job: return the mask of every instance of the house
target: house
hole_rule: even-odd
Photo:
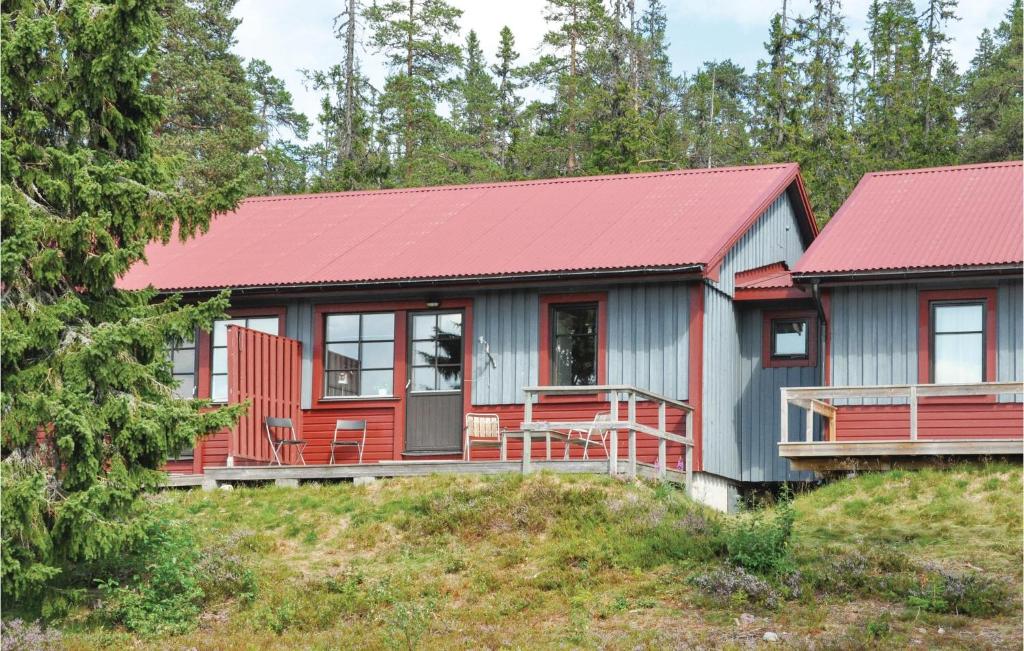
[[[261,423],[264,416],[289,416],[297,424],[308,464],[327,464],[336,420],[366,420],[369,430],[363,463],[388,464],[463,458],[463,418],[470,413],[496,414],[504,428],[517,429],[524,423],[585,422],[617,408],[618,392],[587,390],[590,386],[630,386],[649,398],[629,403],[629,418],[650,431],[689,433],[691,462],[679,435],[664,447],[656,436],[623,437],[608,452],[610,469],[619,453],[660,468],[689,466],[699,497],[729,509],[742,485],[804,480],[850,460],[935,455],[1019,454],[1022,436],[1021,162],[869,174],[819,236],[796,164],[248,199],[195,239],[153,245],[120,284],[126,288],[154,287],[198,299],[230,289],[233,317],[172,351],[182,393],[223,402],[251,401],[253,410],[234,430],[208,437],[167,467],[187,474],[270,462]],[[548,458],[560,444],[533,437],[531,447],[512,440],[510,458]],[[498,450],[482,448],[472,459],[498,459]],[[573,395],[537,395],[554,387],[571,388]]]
[[[819,384],[822,371],[814,326],[800,330],[798,319],[816,314],[814,300],[804,293],[761,288],[772,281],[771,270],[793,268],[817,232],[797,164],[770,165],[442,187],[254,198],[214,220],[208,232],[194,239],[151,245],[146,258],[121,281],[122,288],[153,287],[197,300],[223,289],[231,290],[231,318],[174,351],[175,369],[185,395],[231,401],[232,375],[265,378],[264,385],[284,382],[295,395],[293,407],[280,396],[257,396],[260,410],[272,403],[296,416],[308,463],[325,463],[336,419],[366,419],[370,425],[364,462],[460,457],[464,413],[496,413],[505,427],[516,428],[524,418],[525,386],[625,384],[689,404],[693,409],[694,472],[708,482],[778,481],[808,476],[791,472],[777,455],[778,387],[788,384]],[[229,323],[295,341],[298,359],[285,370],[270,368],[267,355],[240,368],[229,344]],[[253,461],[228,432],[207,439],[168,468],[184,472]],[[533,406],[533,419],[588,420],[609,406],[605,395],[543,397]],[[776,360],[762,358],[765,315],[788,319],[784,324]],[[643,436],[636,442],[641,460],[655,460],[658,441]],[[645,400],[638,405],[638,419],[653,425],[658,411]],[[682,412],[668,413],[668,428],[682,433]],[[669,464],[676,468],[683,454],[680,444],[668,447]]]
[[[801,434],[780,445],[780,453],[799,468],[828,469],[902,457],[1021,454],[1022,425],[1021,382],[1024,377],[1024,318],[1022,314],[1022,270],[1024,266],[1024,241],[1021,161],[875,173],[867,174],[789,274],[762,282],[793,285],[818,298],[822,307],[820,325],[824,332],[824,374],[820,385],[786,391],[791,403],[815,401],[813,411],[830,416],[830,435],[809,444]]]

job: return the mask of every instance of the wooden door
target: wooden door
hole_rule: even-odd
[[[463,356],[463,313],[459,311],[410,312],[408,329],[409,367],[409,380],[407,385],[405,453],[410,454],[456,454],[462,452],[463,384],[464,371]]]

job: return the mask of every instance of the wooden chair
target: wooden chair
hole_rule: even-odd
[[[564,459],[569,459],[571,445],[583,446],[583,460],[589,459],[589,445],[600,443],[606,458],[608,457],[608,449],[607,445],[608,429],[600,425],[611,421],[611,413],[603,412],[595,415],[594,419],[590,427],[586,429],[573,429],[569,430],[565,443]]]
[[[298,438],[291,418],[281,418],[267,417],[264,422],[265,430],[273,455],[274,460],[278,465],[282,465],[281,456],[280,452],[284,446],[296,446],[298,458],[304,466],[306,463],[303,456],[303,451],[308,442]],[[272,430],[288,430],[288,437],[274,437]]]
[[[337,420],[335,426],[334,432],[331,444],[330,464],[334,464],[335,460],[335,451],[337,447],[348,446],[356,446],[358,453],[358,463],[362,464],[367,431],[367,420]],[[339,431],[349,432],[361,430],[361,438],[338,439]]]
[[[506,454],[505,433],[500,426],[500,420],[497,414],[467,413],[465,417],[465,430],[464,461],[471,461],[471,450],[473,446],[480,447],[496,447],[501,449],[501,460],[505,460]]]

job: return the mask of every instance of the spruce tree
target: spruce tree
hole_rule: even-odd
[[[152,134],[161,124],[162,101],[149,82],[163,28],[156,2],[106,3],[89,0],[42,3],[25,1],[5,3],[2,19],[2,126],[0,148],[0,208],[2,212],[2,394],[2,573],[3,597],[26,609],[66,569],[116,555],[142,535],[136,500],[141,491],[162,479],[158,469],[168,456],[193,443],[198,436],[229,426],[240,414],[237,407],[208,411],[201,402],[176,398],[167,343],[193,337],[196,327],[207,327],[227,306],[227,296],[185,308],[179,298],[159,299],[153,291],[122,291],[115,281],[143,257],[144,247],[155,238],[185,237],[207,226],[211,213],[233,209],[240,196],[239,184],[205,185],[199,194],[175,182],[167,161],[156,154]]]
[[[498,160],[506,176],[514,176],[516,172],[511,153],[515,150],[516,142],[520,128],[520,110],[523,102],[518,93],[525,85],[521,78],[521,71],[517,65],[519,54],[515,49],[515,41],[512,31],[507,25],[500,30],[500,39],[495,64],[490,68],[497,84],[498,104],[495,119],[495,133]]]
[[[963,131],[962,158],[965,162],[976,162],[1020,159],[1022,155],[1022,124],[1024,120],[1024,93],[1022,69],[1022,20],[1022,0],[1013,0],[1005,18],[993,32],[987,29],[980,36],[977,50],[963,81],[963,108],[961,122]]]
[[[461,176],[459,180],[482,181],[497,179],[503,176],[498,145],[497,124],[499,105],[498,89],[490,75],[476,32],[471,30],[467,36],[463,59],[462,74],[456,82],[452,106],[452,125],[454,129],[450,136],[450,149],[448,153]]]
[[[742,68],[731,61],[727,60],[719,62],[705,62],[704,66],[688,83],[684,97],[684,117],[687,134],[689,167],[713,167],[748,164],[752,156],[751,141],[748,128],[751,121],[749,109],[749,79]]]

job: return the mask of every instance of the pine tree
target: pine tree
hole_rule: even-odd
[[[243,63],[240,57],[231,51],[235,42],[234,33],[241,21],[231,15],[237,0],[190,0],[163,4],[160,11],[164,20],[164,30],[158,45],[154,71],[148,82],[150,91],[161,98],[167,107],[157,128],[154,144],[159,155],[173,160],[179,181],[196,194],[215,193],[228,184],[246,188],[259,173],[257,162],[249,154],[261,144],[257,121]]]
[[[192,337],[196,327],[208,327],[226,308],[227,296],[184,308],[178,298],[160,300],[153,291],[122,291],[114,282],[141,258],[151,239],[190,234],[207,226],[211,213],[233,209],[240,197],[239,184],[205,185],[199,194],[175,182],[167,161],[155,152],[152,134],[161,124],[161,101],[149,81],[163,27],[154,2],[103,4],[88,0],[42,3],[25,1],[5,4],[2,19],[3,106],[0,127],[0,205],[3,245],[0,357],[3,375],[0,447],[2,480],[2,596],[26,608],[62,570],[117,555],[142,534],[136,497],[162,478],[157,470],[171,453],[194,443],[195,437],[229,426],[240,412],[237,407],[208,411],[201,402],[176,398],[166,348],[168,342]]]
[[[690,144],[688,155],[690,167],[714,167],[732,165],[748,164],[752,156],[751,143],[748,126],[751,122],[749,111],[749,79],[742,68],[729,60],[718,62],[705,62],[704,66],[690,81],[685,91],[684,102],[684,116],[687,139]]]
[[[560,172],[571,175],[577,173],[580,167],[580,152],[583,136],[583,109],[587,94],[595,80],[594,70],[588,68],[587,53],[593,54],[590,64],[597,59],[596,46],[605,26],[606,15],[600,0],[548,0],[545,18],[551,28],[544,36],[543,43],[546,53],[531,67],[534,80],[552,91],[554,96],[554,112],[537,106],[533,108],[534,115],[547,114],[556,119],[545,128],[548,140],[554,135],[554,141],[549,141],[543,149],[550,151],[551,147],[561,148],[565,153],[564,162],[551,172],[553,176]]]
[[[399,146],[396,155],[404,185],[413,185],[441,183],[451,179],[449,164],[439,134],[448,135],[449,124],[436,113],[436,102],[448,97],[451,86],[449,74],[461,59],[459,46],[446,40],[458,31],[457,21],[462,12],[442,0],[392,0],[367,8],[364,13],[371,31],[371,42],[385,57],[392,71],[386,82],[380,103],[385,119],[383,126]]]
[[[291,138],[305,139],[309,131],[309,119],[303,114],[295,110],[291,94],[287,90],[283,81],[273,75],[270,66],[264,60],[256,59],[249,62],[247,69],[247,77],[253,102],[260,142],[253,154],[257,161],[260,171],[250,190],[250,194],[282,194],[299,192],[305,189],[307,172],[302,150]]]
[[[981,35],[976,53],[963,82],[963,111],[961,121],[963,130],[962,157],[965,162],[976,162],[1020,159],[1022,155],[1022,133],[1024,90],[1022,86],[1022,47],[1024,43],[1022,36],[1022,0],[1014,0],[994,34],[986,28]]]

